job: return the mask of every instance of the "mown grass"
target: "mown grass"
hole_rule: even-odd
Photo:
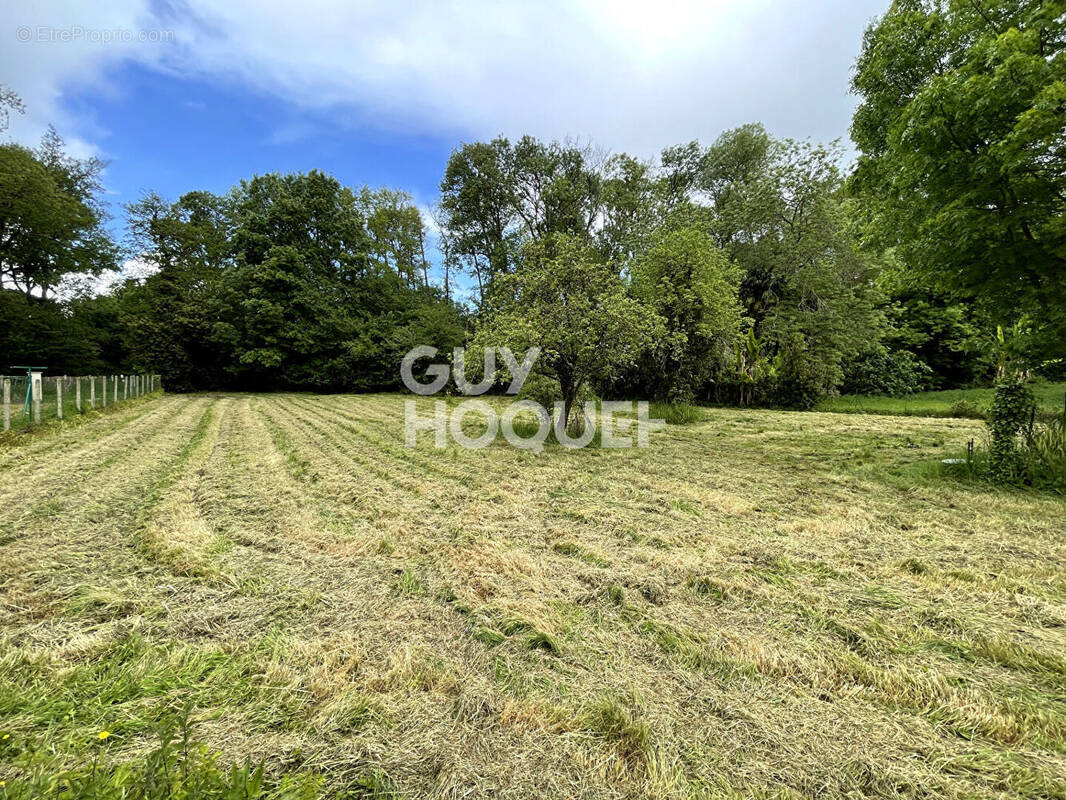
[[[435,449],[427,432],[412,450],[404,446],[402,396],[164,396],[0,449],[0,738],[0,796],[28,797],[63,786],[86,786],[84,796],[127,796],[145,784],[168,722],[183,707],[196,719],[191,767],[214,796],[722,798],[726,797],[1066,797],[1066,503],[1046,494],[995,489],[948,478],[931,468],[983,429],[975,420],[707,409],[653,434],[648,449],[519,451],[499,441],[481,450]]]
[[[820,403],[817,410],[826,412],[941,417],[955,417],[983,419],[991,403],[994,390],[990,388],[933,391],[914,394],[901,398],[859,395],[846,395],[828,398]],[[1037,381],[1032,385],[1041,417],[1047,419],[1062,416],[1066,399],[1066,382]]]

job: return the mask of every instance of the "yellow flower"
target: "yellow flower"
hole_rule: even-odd
[[[107,739],[110,735],[109,731],[104,730],[98,733],[97,737],[99,740],[103,740]]]
[[[1,739],[0,737],[0,740],[7,740],[10,736],[10,734],[6,733],[5,733]]]

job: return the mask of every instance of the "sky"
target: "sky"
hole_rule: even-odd
[[[579,0],[362,2],[339,0],[7,0],[0,11],[0,83],[21,94],[27,113],[11,115],[7,138],[33,145],[51,123],[75,156],[97,155],[108,162],[104,180],[116,234],[122,234],[121,206],[152,190],[171,200],[195,188],[219,192],[255,174],[323,169],[351,187],[384,185],[408,191],[425,210],[433,204],[448,155],[461,143],[506,135],[587,141],[607,150],[653,159],[664,147],[697,139],[709,145],[724,130],[759,120],[775,135],[825,142],[846,136],[856,100],[847,89],[865,25],[888,8],[889,0]]]

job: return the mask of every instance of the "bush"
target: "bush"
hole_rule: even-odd
[[[1021,483],[1027,471],[1025,462],[1018,441],[1019,435],[1032,418],[1036,407],[1035,398],[1030,387],[1016,375],[998,382],[987,422],[991,439],[989,467],[991,479],[996,483],[1011,484]]]
[[[841,391],[846,394],[874,395],[900,397],[922,391],[930,387],[933,373],[930,367],[910,352],[902,350],[890,351],[882,350],[865,353],[851,361],[844,366],[844,379]]]
[[[824,397],[829,394],[831,382],[825,365],[811,354],[806,347],[801,337],[797,336],[788,346],[784,347],[775,359],[776,380],[771,391],[770,399],[773,404],[788,408],[811,409]]]
[[[1021,455],[1025,470],[1025,482],[1034,487],[1066,494],[1066,420],[1057,420],[1046,425],[1038,426],[1026,439],[1021,451]]]
[[[949,411],[951,417],[957,418],[984,419],[987,414],[973,401],[965,398],[961,398],[953,402]]]

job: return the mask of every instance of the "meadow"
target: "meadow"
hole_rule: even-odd
[[[977,388],[921,392],[903,397],[848,395],[827,397],[818,404],[818,410],[831,412],[942,417],[984,418],[992,401],[994,388]],[[1066,410],[1066,382],[1035,381],[1032,386],[1037,405],[1037,413],[1041,419],[1062,418]]]
[[[189,705],[198,737],[224,764],[263,761],[272,786],[284,775],[313,774],[317,791],[360,797],[943,797],[1066,798],[1066,503],[1052,496],[929,477],[929,467],[984,431],[975,420],[701,408],[697,421],[653,433],[648,449],[519,451],[501,442],[481,450],[434,449],[429,433],[405,449],[401,395],[201,394],[145,398],[0,449],[0,782],[0,796],[15,792],[28,762],[42,775],[74,764],[131,764],[153,748],[158,720]]]

